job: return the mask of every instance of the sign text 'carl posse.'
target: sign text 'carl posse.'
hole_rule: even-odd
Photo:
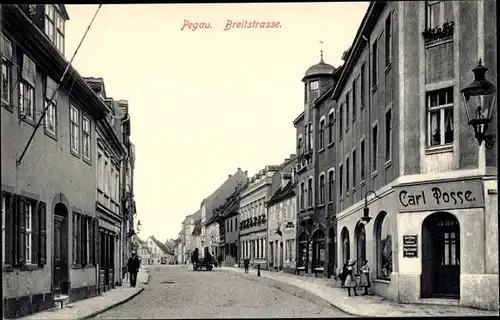
[[[484,196],[481,180],[467,180],[461,181],[445,182],[421,185],[412,185],[397,187],[395,196],[397,197],[400,212],[460,209],[484,207]]]

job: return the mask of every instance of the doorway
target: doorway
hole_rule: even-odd
[[[280,255],[279,253],[280,257],[279,266],[279,271],[283,270],[284,258],[284,254],[283,254],[284,249],[283,242],[280,241],[280,251],[279,249]]]
[[[422,297],[435,297],[460,298],[460,228],[458,220],[452,214],[445,212],[437,212],[427,217],[422,224]]]
[[[309,253],[309,243],[307,234],[304,232],[299,236],[298,257],[298,267],[302,266],[305,267],[305,273],[308,273]]]
[[[334,275],[335,277],[335,271],[337,267],[336,262],[336,243],[335,230],[332,226],[332,228],[330,228],[328,238],[329,238],[328,245],[328,255],[329,259],[328,264],[328,276]]]
[[[366,236],[364,224],[360,223],[359,222],[355,229],[356,241],[356,266],[358,274],[360,274],[360,269],[362,265],[362,263],[366,258]]]
[[[344,227],[341,232],[341,237],[342,241],[341,246],[342,244],[342,260],[343,264],[347,264],[350,258],[350,249],[349,232],[347,228],[345,227]]]
[[[68,227],[67,222],[68,212],[66,206],[60,203],[57,203],[54,209],[54,215],[53,250],[52,268],[53,272],[53,276],[52,280],[53,286],[53,293],[55,296],[63,294],[68,296],[69,292],[69,266],[68,243]]]
[[[313,243],[313,267],[312,265],[313,271],[315,268],[319,268],[324,267],[325,253],[324,233],[320,230],[317,230],[313,235],[312,239]]]

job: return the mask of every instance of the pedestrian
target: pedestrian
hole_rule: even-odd
[[[344,287],[345,285],[345,281],[347,276],[348,268],[348,262],[345,262],[343,266],[340,274],[339,277],[341,281],[341,287]]]
[[[244,261],[244,267],[245,273],[248,273],[249,269],[249,258],[245,258]]]
[[[364,293],[361,295],[369,295],[368,290],[371,286],[370,272],[370,268],[367,260],[363,260],[361,270],[360,268],[361,273],[360,282],[360,287],[364,287]]]
[[[354,271],[354,266],[356,262],[356,261],[351,259],[348,263],[347,270],[347,275],[345,281],[345,287],[347,287],[348,291],[348,295],[351,296],[351,288],[353,289],[355,297],[356,296],[358,296],[357,291],[356,293],[357,282],[355,278]]]
[[[130,284],[131,288],[136,286],[137,279],[137,275],[140,267],[140,260],[134,251],[133,251],[130,258],[129,259],[127,264],[127,268],[129,273]]]

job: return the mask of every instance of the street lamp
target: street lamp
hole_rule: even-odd
[[[140,233],[142,225],[141,224],[140,220],[139,219],[136,227],[137,229],[137,233]]]
[[[464,100],[464,104],[469,126],[473,127],[475,133],[475,137],[478,141],[480,146],[484,140],[485,142],[485,146],[489,149],[493,148],[495,142],[495,138],[491,134],[487,134],[488,125],[492,120],[493,113],[496,101],[496,90],[495,86],[485,78],[485,74],[488,69],[482,65],[482,62],[480,58],[477,68],[476,66],[472,71],[474,74],[474,80],[466,87],[461,90]]]
[[[368,201],[367,198],[369,194],[372,194],[376,197],[374,198],[379,198],[375,191],[371,190],[368,190],[365,194],[365,199],[363,211],[363,215],[359,221],[365,225],[368,224],[371,220],[372,219],[369,215]]]

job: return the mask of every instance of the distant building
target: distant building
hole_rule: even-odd
[[[272,183],[271,196],[266,204],[268,215],[268,226],[267,230],[268,248],[267,260],[269,269],[277,271],[284,271],[290,273],[295,273],[296,263],[296,222],[297,224],[294,172],[296,163],[296,159],[295,155],[291,155],[291,157],[284,162],[281,169],[272,176]]]
[[[172,263],[174,260],[174,252],[167,247],[153,236],[150,236],[146,241],[147,245],[151,252],[151,255],[149,259],[148,264],[160,264],[162,259],[163,258],[167,260],[167,263]]]

